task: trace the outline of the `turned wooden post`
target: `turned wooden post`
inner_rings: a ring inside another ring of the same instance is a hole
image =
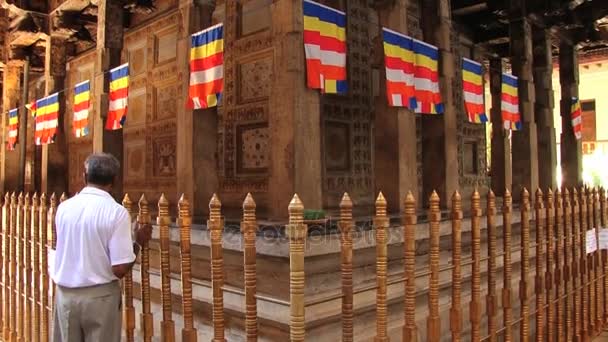
[[[487,307],[487,313],[489,342],[495,342],[497,338],[496,333],[497,327],[496,316],[498,312],[498,301],[496,291],[496,254],[497,242],[495,218],[496,212],[496,201],[494,192],[490,189],[487,195],[487,230],[488,252],[488,276],[487,280],[488,284]]]
[[[41,342],[49,342],[49,315],[52,309],[49,305],[49,286],[48,263],[48,221],[47,198],[46,194],[44,193],[40,196],[39,219],[39,225],[38,229],[40,236],[41,261],[39,267],[41,275],[41,323],[40,327],[41,333]]]
[[[572,188],[572,228],[573,242],[572,253],[573,257],[571,265],[572,273],[572,285],[573,301],[574,305],[573,310],[573,329],[576,342],[581,340],[581,328],[583,320],[582,321],[580,285],[581,274],[580,267],[580,254],[581,250],[580,246],[582,242],[580,238],[580,215],[579,196],[576,188]]]
[[[603,268],[603,307],[603,319],[604,325],[608,323],[608,250],[602,250]],[[606,189],[602,188],[600,192],[600,211],[601,227],[604,229],[608,229],[608,211],[606,195]]]
[[[417,342],[417,330],[415,316],[416,302],[415,267],[416,229],[417,218],[415,210],[416,205],[414,197],[409,190],[404,201],[404,215],[403,219],[404,233],[404,274],[405,278],[404,291],[405,295],[404,302],[404,315],[403,342]]]
[[[18,312],[17,341],[26,342],[25,329],[25,309],[26,309],[24,292],[25,294],[25,281],[24,277],[25,271],[25,247],[24,240],[25,230],[23,210],[24,204],[24,198],[23,193],[19,193],[18,202],[16,210],[17,236],[18,270],[17,279],[18,283],[15,289],[17,293],[16,303]]]
[[[441,216],[439,206],[439,196],[434,190],[430,197],[429,203],[430,207],[428,216],[430,229],[429,240],[430,245],[429,256],[429,265],[430,269],[428,301],[429,313],[427,320],[427,338],[429,342],[436,342],[440,341],[440,332],[439,301],[439,256],[440,220]]]
[[[520,210],[521,220],[521,239],[520,243],[521,247],[521,261],[520,259],[521,267],[520,285],[519,289],[521,326],[520,327],[520,341],[524,342],[528,341],[530,332],[529,329],[529,312],[528,289],[529,274],[530,270],[529,259],[530,224],[529,220],[530,212],[530,196],[528,190],[524,187],[522,194]]]
[[[10,229],[10,205],[11,205],[9,192],[4,194],[4,202],[2,208],[2,223],[3,245],[3,294],[3,308],[2,306],[3,315],[2,336],[5,342],[10,339],[10,333],[11,329],[10,322],[10,281],[11,275],[10,271],[11,259],[11,243],[12,237]]]
[[[510,191],[506,188],[503,200],[503,251],[504,255],[503,272],[503,288],[502,296],[503,320],[505,329],[504,336],[504,342],[512,342],[512,330],[511,326],[512,316],[511,292],[512,282],[511,242],[511,225],[512,199]]]
[[[452,233],[452,263],[453,267],[452,272],[452,298],[450,312],[450,325],[452,337],[452,341],[461,341],[462,321],[462,304],[461,300],[462,274],[461,259],[462,239],[461,235],[462,225],[462,219],[463,215],[461,197],[457,190],[455,191],[452,197],[452,209],[451,213]],[[473,317],[471,315],[471,322],[473,321]]]
[[[50,237],[50,246],[52,250],[56,250],[57,236],[56,231],[55,218],[57,210],[57,199],[55,193],[52,193],[50,200],[50,204],[48,212],[47,223],[47,233]],[[50,283],[49,287],[50,287],[51,296],[50,313],[52,313],[54,309],[55,305],[55,297],[56,289],[53,280],[49,278]]]
[[[564,188],[563,195],[563,216],[564,220],[563,231],[563,235],[565,238],[565,242],[563,246],[563,283],[565,298],[564,305],[566,324],[566,330],[565,334],[566,340],[570,340],[574,337],[572,320],[573,310],[573,301],[571,289],[571,267],[572,257],[571,253],[572,237],[572,219],[571,215],[572,211],[570,199],[570,194],[567,188]]]
[[[2,209],[0,239],[0,282],[2,283],[2,287],[0,290],[0,339],[2,339],[4,331],[5,323],[6,319],[8,319],[8,316],[5,316],[4,305],[4,292],[7,286],[6,279],[4,279],[4,264],[8,257],[4,242],[7,236],[6,230],[6,212],[3,205]],[[6,204],[6,200],[4,204]]]
[[[40,315],[41,311],[40,300],[40,253],[39,206],[38,196],[36,192],[32,197],[32,202],[30,214],[31,218],[31,226],[30,235],[32,238],[32,260],[33,272],[32,287],[30,293],[33,311],[33,320],[32,327],[33,331],[32,340],[34,342],[40,341]]]
[[[556,327],[554,305],[553,301],[554,297],[553,287],[554,281],[554,236],[555,214],[553,193],[551,189],[548,189],[545,200],[546,206],[546,267],[545,280],[547,315],[547,341],[554,341],[555,331]]]
[[[556,310],[557,335],[558,341],[564,341],[564,312],[562,286],[562,267],[563,237],[563,202],[560,189],[557,187],[555,194],[555,223],[552,235],[556,237],[555,256],[555,261],[554,280],[555,288]]]
[[[387,241],[388,218],[386,213],[387,203],[381,191],[376,199],[376,214],[373,222],[375,231],[376,241],[376,270],[377,284],[376,307],[376,331],[375,342],[384,342],[389,341],[387,330]]]
[[[580,293],[581,303],[581,315],[582,319],[581,326],[581,340],[586,341],[588,337],[589,318],[588,313],[589,299],[587,291],[587,264],[586,241],[586,233],[588,225],[587,216],[587,201],[584,188],[580,188],[580,209],[579,213],[580,217],[579,233],[580,237],[580,247],[581,251],[580,256],[580,267],[581,289]]]
[[[603,298],[602,283],[601,279],[603,267],[602,263],[601,254],[599,247],[600,214],[599,192],[597,188],[594,187],[592,192],[593,202],[593,224],[595,237],[598,247],[593,254],[594,260],[594,274],[595,296],[595,329],[596,334],[600,334],[603,324],[603,315],[602,311],[603,307]]]
[[[23,290],[22,294],[23,298],[24,314],[24,341],[32,341],[32,314],[33,304],[30,295],[32,291],[32,268],[31,264],[32,260],[32,254],[31,235],[32,231],[31,222],[31,204],[30,195],[26,192],[24,199],[23,213],[22,214],[24,224],[23,231],[23,237],[22,237],[24,246],[23,265],[22,269],[24,272],[22,276]]]
[[[256,235],[258,226],[256,216],[256,204],[251,194],[252,193],[248,193],[243,203],[243,219],[241,225],[241,231],[243,235],[244,247],[243,255],[244,260],[245,306],[245,323],[247,342],[256,342],[258,338],[257,308],[256,291],[257,283],[256,260]]]
[[[178,202],[179,212],[179,217],[177,223],[180,230],[180,245],[181,267],[182,302],[182,312],[184,323],[184,327],[182,330],[182,342],[197,342],[197,332],[194,327],[193,318],[192,289],[192,282],[191,271],[192,267],[191,250],[191,232],[192,218],[190,212],[190,205],[183,194]]]
[[[124,324],[125,334],[127,342],[134,342],[135,318],[135,309],[133,303],[133,275],[132,270],[127,272],[124,278]],[[127,210],[131,222],[132,222],[133,212],[133,204],[128,194],[125,194],[122,203],[123,207]]]
[[[595,322],[596,308],[595,304],[596,300],[595,296],[594,273],[595,262],[594,257],[594,253],[589,253],[587,256],[587,295],[589,307],[588,316],[588,336],[590,337],[594,335],[595,331]],[[594,212],[593,205],[593,196],[590,188],[586,188],[587,212],[587,230],[592,231],[594,230],[593,213]]]
[[[472,341],[481,341],[481,227],[480,229],[481,212],[480,195],[477,189],[475,189],[472,195],[471,204],[471,223],[472,245],[472,293],[469,312],[470,313],[471,329],[471,337]]]
[[[305,338],[305,314],[304,291],[305,278],[304,263],[304,255],[305,243],[307,236],[307,225],[303,224],[304,214],[303,216],[304,206],[296,193],[288,206],[289,214],[289,223],[285,230],[290,242],[290,248],[289,252],[290,256],[290,342],[303,342]]]
[[[223,290],[224,276],[222,241],[223,219],[221,215],[221,202],[215,193],[212,198],[209,204],[210,214],[208,222],[211,244],[211,275],[213,298],[213,304],[212,315],[214,335],[213,342],[225,342],[224,333]]]
[[[352,277],[353,249],[352,235],[353,223],[352,211],[353,205],[348,193],[344,193],[343,197],[340,203],[340,219],[339,223],[341,243],[341,263],[342,285],[342,342],[353,342],[353,281]]]
[[[17,208],[18,204],[16,194],[13,192],[11,196],[10,217],[11,245],[10,249],[11,255],[10,276],[10,290],[11,294],[10,303],[10,337],[6,341],[17,341],[18,332],[17,334],[18,327],[17,312],[18,305],[17,298],[17,282],[18,254],[17,252],[18,242]]]
[[[540,188],[536,190],[535,209],[536,241],[536,259],[535,284],[536,306],[536,342],[544,342],[544,294],[543,290],[544,286],[544,272],[543,268],[544,254],[544,234],[543,219],[544,213],[543,194]]]
[[[149,255],[149,242],[147,242],[142,245],[140,270],[141,272],[141,290],[142,312],[140,315],[140,321],[143,339],[146,342],[151,342],[154,333],[153,328],[153,315],[151,312],[150,278],[149,273],[150,264]],[[145,194],[142,195],[139,201],[139,213],[137,217],[137,222],[141,225],[151,225],[151,219],[148,204]]]
[[[171,218],[169,212],[169,203],[163,192],[158,203],[158,212],[157,223],[160,233],[160,256],[161,278],[161,297],[162,311],[161,334],[161,340],[165,342],[173,342],[175,339],[175,324],[172,318],[172,304],[170,258],[170,234],[169,227],[171,223]]]

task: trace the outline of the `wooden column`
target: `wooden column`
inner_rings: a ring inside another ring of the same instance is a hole
[[[567,339],[573,339],[573,326],[572,322],[573,310],[573,300],[571,288],[571,275],[572,249],[572,211],[570,199],[570,194],[567,188],[564,188],[563,195],[563,200],[564,222],[563,233],[565,238],[563,258],[563,262],[564,262],[562,275],[565,297],[565,313],[566,331],[565,335]]]
[[[133,274],[132,270],[125,275],[123,284],[124,288],[124,317],[123,321],[125,332],[127,342],[134,342],[135,316],[135,309],[133,305]],[[132,202],[128,194],[125,194],[122,203],[123,207],[127,210],[132,222],[133,213]]]
[[[491,187],[493,192],[498,196],[504,196],[506,189],[510,190],[512,185],[511,147],[508,131],[505,131],[503,127],[501,110],[502,61],[500,58],[490,58],[490,82],[491,102],[492,106],[490,111],[491,117],[492,132],[491,141]]]
[[[30,294],[33,306],[32,341],[36,342],[40,341],[41,310],[44,308],[41,306],[40,281],[41,277],[40,270],[40,230],[39,203],[38,196],[35,192],[32,198],[32,204],[30,213],[31,217],[31,228],[32,248],[32,254],[33,280],[31,283],[31,294]]]
[[[574,337],[576,341],[580,341],[581,337],[581,327],[582,317],[580,300],[581,300],[579,289],[580,289],[580,245],[581,243],[579,229],[580,221],[579,210],[580,210],[577,189],[572,187],[572,224],[573,246],[572,251],[573,259],[571,264],[572,266],[572,271],[573,305],[574,305],[573,314],[574,319],[573,323]]]
[[[49,296],[48,298],[49,288],[48,261],[47,251],[48,253],[48,232],[47,228],[48,226],[47,197],[45,193],[40,196],[39,226],[41,257],[41,262],[39,266],[41,275],[41,324],[40,328],[41,332],[41,341],[46,342],[49,340],[49,314],[50,310],[48,310],[49,302]]]
[[[480,300],[481,294],[481,228],[480,226],[481,214],[480,195],[476,188],[472,194],[471,203],[471,224],[472,246],[472,259],[473,263],[471,268],[472,276],[472,284],[471,282],[472,292],[470,306],[469,310],[471,322],[471,340],[475,342],[481,341],[481,304]]]
[[[191,41],[191,34],[198,32],[212,25],[212,16],[215,9],[215,1],[209,0],[198,1],[190,0],[179,0],[179,9],[181,16],[181,27],[177,44],[177,61],[181,90],[181,99],[177,108],[177,192],[192,200],[191,206],[195,209],[195,215],[208,215],[208,208],[204,205],[196,205],[207,201],[218,188],[217,162],[216,158],[218,125],[218,116],[217,107],[198,110],[189,110],[185,105],[188,98],[190,73],[189,65]],[[196,170],[204,170],[204,172],[193,172]],[[225,53],[230,53],[228,48]]]
[[[555,331],[555,312],[553,304],[554,296],[553,290],[554,280],[554,223],[555,217],[553,193],[549,187],[545,200],[546,206],[546,248],[546,268],[545,279],[547,315],[547,341],[554,341]]]
[[[175,341],[175,324],[172,318],[172,301],[170,259],[170,235],[169,226],[171,223],[171,218],[169,212],[169,202],[163,193],[158,201],[158,213],[157,222],[160,232],[160,255],[161,277],[161,298],[162,310],[161,333],[161,340],[165,342],[171,342]]]
[[[209,202],[209,219],[207,225],[209,230],[211,245],[211,278],[213,298],[212,317],[214,335],[212,342],[225,342],[223,296],[224,272],[222,242],[222,235],[224,224],[221,212],[221,202],[215,193]]]
[[[522,194],[520,210],[521,216],[521,271],[519,292],[520,302],[520,315],[521,319],[520,332],[520,341],[524,342],[528,341],[530,333],[529,328],[529,311],[528,288],[530,267],[529,266],[529,254],[530,224],[529,216],[530,208],[530,196],[528,191],[524,187]]]
[[[487,218],[488,268],[488,275],[487,279],[488,283],[487,308],[489,342],[495,342],[497,338],[496,334],[497,326],[496,317],[498,313],[498,300],[496,286],[496,280],[497,276],[496,271],[496,257],[497,239],[495,219],[496,211],[496,201],[494,192],[490,189],[487,196],[487,208],[486,212]]]
[[[535,282],[536,310],[536,342],[544,342],[544,294],[543,290],[544,284],[543,263],[545,255],[543,247],[545,240],[543,222],[544,211],[543,200],[543,192],[538,188],[536,192],[535,211],[536,237],[536,259]]]
[[[510,38],[511,60],[513,75],[518,77],[519,108],[521,116],[522,130],[512,132],[512,149],[517,152],[512,154],[513,178],[513,197],[521,198],[520,194],[523,188],[532,189],[538,188],[538,165],[537,132],[534,114],[535,93],[532,68],[533,58],[531,26],[526,16],[525,1],[521,0],[510,0]]]
[[[462,328],[462,303],[461,299],[462,295],[461,287],[462,277],[461,256],[462,244],[461,229],[463,213],[462,212],[462,203],[460,194],[456,191],[452,197],[451,215],[452,229],[452,263],[453,267],[452,272],[452,297],[450,311],[450,328],[452,336],[452,341],[460,341]],[[473,327],[473,311],[471,311],[472,334],[476,333],[472,330],[476,328],[478,334],[479,327]],[[473,266],[475,266],[475,260]]]
[[[121,1],[99,1],[97,13],[97,37],[96,56],[94,70],[94,79],[92,83],[92,96],[96,115],[91,119],[93,152],[105,152],[114,155],[122,164],[123,158],[123,134],[122,130],[109,131],[104,129],[108,111],[109,101],[109,70],[121,64],[121,54],[123,39],[124,10]],[[122,174],[120,172],[113,189],[113,195],[117,198],[122,195]]]
[[[342,342],[353,342],[353,281],[352,277],[353,257],[353,245],[352,236],[353,220],[352,216],[353,204],[348,194],[349,193],[345,193],[340,204],[340,219],[339,224],[341,240],[341,262],[342,284]]]
[[[416,284],[415,269],[416,229],[417,218],[416,215],[416,205],[414,197],[411,192],[407,193],[404,203],[403,232],[404,240],[404,276],[405,274],[404,291],[405,295],[404,302],[404,319],[405,323],[403,329],[403,342],[417,342],[417,331],[415,315],[416,305]]]
[[[553,228],[552,236],[555,236],[556,240],[555,249],[555,259],[554,282],[555,288],[556,310],[557,336],[560,341],[564,338],[564,312],[562,284],[562,273],[563,259],[562,255],[563,251],[563,202],[561,192],[559,188],[557,188],[555,194],[555,224]]]
[[[579,203],[580,207],[579,216],[580,223],[579,228],[579,237],[580,259],[579,258],[580,265],[579,267],[580,287],[581,317],[581,340],[586,341],[588,337],[588,332],[589,312],[588,308],[590,299],[587,293],[587,264],[586,241],[587,219],[587,202],[584,188],[580,188],[579,196]]]
[[[142,332],[142,337],[145,342],[151,342],[154,333],[153,320],[153,315],[151,311],[150,277],[149,273],[150,263],[149,257],[150,257],[149,243],[147,242],[142,245],[142,249],[140,258],[141,286],[141,294],[142,310],[140,316],[140,328]],[[147,225],[151,224],[151,219],[149,211],[148,202],[144,194],[143,193],[139,201],[139,213],[137,217],[137,222],[141,225]]]
[[[552,42],[550,32],[546,29],[534,27],[532,32],[533,46],[533,69],[535,93],[536,94],[534,106],[535,120],[537,124],[538,152],[539,186],[543,189],[556,187],[556,171],[557,165],[556,136],[553,116],[554,100],[553,94],[552,75],[553,69],[551,45]]]
[[[579,92],[578,87],[579,81],[578,58],[577,46],[574,46],[568,42],[562,40],[560,43],[559,56],[559,69],[561,92],[560,110],[562,123],[562,132],[560,136],[560,146],[562,177],[563,185],[567,187],[578,187],[582,185],[582,145],[580,140],[576,140],[572,127],[571,116],[572,97],[579,98]]]
[[[192,219],[190,211],[190,204],[182,194],[179,203],[179,217],[177,223],[180,230],[180,245],[181,267],[182,302],[182,312],[184,324],[182,331],[182,342],[197,342],[197,332],[194,326],[193,317],[193,313],[191,271],[192,267],[191,256],[191,224]]]
[[[17,272],[15,275],[17,279],[17,283],[13,289],[16,294],[16,299],[14,304],[17,308],[17,341],[22,342],[26,342],[25,325],[25,297],[23,296],[25,288],[24,275],[25,271],[24,230],[24,223],[23,210],[24,200],[23,193],[19,193],[15,216],[16,218],[16,232],[15,236],[17,248]]]
[[[245,323],[247,339],[248,342],[253,342],[257,341],[258,335],[257,309],[256,290],[257,281],[256,276],[256,237],[258,227],[256,217],[256,204],[251,194],[248,193],[243,203],[243,219],[241,225],[241,231],[243,235],[244,247],[243,256],[244,254],[244,276],[245,298]]]
[[[439,311],[439,257],[440,223],[441,215],[439,207],[440,199],[436,192],[433,192],[429,200],[430,205],[429,212],[429,269],[430,273],[429,280],[428,305],[427,330],[427,340],[431,342],[439,342],[441,331]]]
[[[304,257],[305,242],[307,238],[307,226],[303,222],[303,217],[304,206],[297,194],[295,194],[288,207],[289,215],[289,223],[286,227],[286,232],[290,245],[289,251],[290,257],[290,340],[293,342],[304,342],[305,338],[305,314],[304,291],[305,280]]]
[[[8,167],[11,165],[15,166],[18,165],[19,155],[17,151],[7,151],[6,148],[8,116],[9,109],[17,108],[20,103],[19,96],[20,86],[21,63],[14,61],[9,61],[5,66],[3,70],[2,118],[1,122],[2,128],[2,144],[0,144],[1,163],[0,164],[0,190],[5,191],[14,191],[17,189],[18,167]],[[18,139],[18,145],[25,141],[19,136]]]
[[[11,211],[11,198],[8,192],[5,192],[4,201],[2,209],[2,222],[3,244],[3,291],[3,325],[2,336],[4,341],[9,341],[11,334],[11,289],[10,284],[12,275],[11,271],[12,255],[11,248],[12,242],[11,219],[10,213]]]
[[[281,94],[281,96],[270,96],[268,117],[270,136],[270,157],[269,172],[272,176],[268,190],[269,199],[268,204],[270,218],[285,218],[284,204],[290,201],[291,193],[297,192],[300,198],[311,208],[322,208],[322,185],[321,120],[319,90],[306,89],[305,74],[305,59],[303,45],[302,23],[303,9],[301,1],[283,0],[274,0],[272,6],[272,23],[271,34],[274,44],[274,74],[271,89],[272,94]]]
[[[503,284],[502,297],[503,319],[503,324],[505,328],[504,335],[504,341],[508,342],[512,341],[512,330],[511,326],[513,313],[512,310],[512,301],[511,297],[512,293],[512,270],[511,245],[512,197],[508,188],[505,192],[503,200],[503,255]]]
[[[387,327],[387,317],[388,313],[387,304],[387,238],[387,231],[389,223],[386,210],[387,203],[381,191],[376,201],[376,214],[373,222],[375,231],[376,243],[376,272],[377,284],[376,307],[376,335],[374,339],[375,342],[389,342]]]
[[[416,155],[417,151],[416,132],[416,115],[407,108],[393,107],[388,106],[386,91],[384,60],[378,70],[379,72],[380,95],[376,98],[376,112],[374,124],[375,132],[375,174],[383,176],[376,178],[376,189],[383,191],[389,205],[389,211],[393,212],[401,210],[400,203],[409,190],[417,194],[418,190]],[[410,0],[399,0],[393,2],[392,6],[381,7],[378,11],[380,25],[403,34],[407,34],[407,24],[408,20],[407,11]],[[383,52],[382,40],[378,39],[377,49]]]
[[[32,231],[31,222],[31,201],[30,196],[27,192],[24,198],[24,206],[22,207],[23,225],[23,237],[22,237],[24,246],[23,253],[23,272],[21,281],[23,284],[24,291],[22,291],[24,307],[24,326],[25,332],[24,337],[25,341],[32,341],[32,333],[33,303],[30,295],[32,291],[32,254],[31,235]]]

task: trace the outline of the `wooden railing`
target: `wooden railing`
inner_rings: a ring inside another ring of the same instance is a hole
[[[586,340],[600,333],[608,321],[608,257],[606,249],[587,250],[590,241],[599,241],[600,228],[608,225],[608,209],[605,191],[585,188],[534,194],[534,209],[530,208],[531,196],[524,188],[519,206],[521,233],[519,249],[512,246],[512,199],[508,190],[503,198],[502,217],[502,238],[497,235],[496,199],[492,192],[487,193],[484,215],[481,195],[476,190],[471,197],[470,214],[471,228],[470,257],[463,258],[462,227],[463,215],[461,195],[454,192],[451,201],[451,263],[440,268],[440,200],[436,192],[431,195],[428,215],[429,237],[429,261],[427,270],[416,270],[416,203],[411,193],[404,199],[402,216],[404,281],[402,341],[416,341],[423,327],[428,341],[438,341],[445,335],[456,341],[464,340],[513,341],[517,333],[520,341]],[[55,248],[57,239],[54,221],[58,203],[55,196],[20,194],[4,195],[1,217],[2,239],[0,318],[3,341],[48,341],[50,320],[54,299],[54,286],[48,274],[47,249]],[[304,219],[304,206],[296,194],[288,207],[289,217],[286,232],[289,242],[290,272],[290,341],[304,341],[306,333],[304,290],[305,283],[304,256],[307,228]],[[258,338],[256,291],[256,204],[249,193],[244,201],[242,218],[245,317],[244,334],[249,342]],[[214,195],[209,205],[210,215],[207,225],[210,235],[213,341],[225,341],[223,292],[224,274],[222,239],[224,225],[219,198]],[[342,317],[342,341],[354,341],[353,262],[353,202],[345,193],[340,205],[339,229],[341,246]],[[394,332],[389,332],[387,290],[387,249],[389,224],[386,199],[379,193],[373,224],[376,242],[376,341],[388,341]],[[130,273],[123,280],[125,334],[127,341],[150,340],[155,335],[154,318],[151,309],[150,248],[144,244],[140,258],[142,311],[139,318],[141,331],[136,334],[133,277]],[[182,197],[177,205],[178,211],[177,223],[180,237],[182,341],[197,341],[192,300],[191,214],[189,202]],[[161,340],[174,342],[176,333],[173,318],[170,265],[170,204],[163,194],[158,202],[158,215],[155,229],[159,229],[162,320],[159,325]],[[439,298],[440,272],[451,272],[451,298],[448,331],[442,331]],[[426,317],[416,317],[416,278],[428,278],[428,310],[425,327],[420,323]],[[130,197],[125,195],[122,206],[141,224],[152,223],[149,204],[144,195],[139,199],[137,214]],[[512,288],[514,277],[512,256],[515,252],[520,254],[519,288]],[[462,268],[471,266],[470,295],[463,297],[464,278]],[[482,257],[482,221],[485,214],[487,255]],[[498,289],[498,261],[502,257],[503,287]],[[498,251],[498,238],[504,243],[502,251]],[[468,304],[469,316],[464,316],[463,307]],[[531,225],[535,226],[535,237],[531,238]],[[483,273],[487,274],[487,282],[482,284]],[[464,298],[470,298],[470,303],[462,303]],[[502,309],[502,323],[497,319]]]

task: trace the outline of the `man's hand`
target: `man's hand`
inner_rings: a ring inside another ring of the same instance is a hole
[[[150,224],[141,224],[137,223],[135,230],[135,241],[141,246],[142,246],[150,240],[152,235],[152,225]]]

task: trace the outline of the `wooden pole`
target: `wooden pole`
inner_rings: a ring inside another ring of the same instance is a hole
[[[285,230],[290,242],[290,338],[291,342],[303,342],[305,338],[305,315],[304,292],[305,277],[304,262],[304,251],[307,234],[307,226],[303,222],[304,214],[303,216],[304,207],[299,197],[295,194],[289,205],[289,223]]]
[[[133,274],[131,269],[124,277],[124,299],[125,303],[124,308],[125,335],[127,342],[134,342],[135,318],[135,309],[133,305]],[[132,223],[133,211],[133,204],[128,194],[125,194],[122,203],[123,207],[127,210]]]
[[[342,284],[342,342],[353,342],[353,289],[352,270],[353,254],[352,235],[353,221],[352,214],[353,204],[347,192],[344,194],[340,204],[340,219],[339,223],[341,242],[341,262]]]
[[[183,194],[178,202],[179,212],[178,224],[180,231],[180,245],[181,267],[182,302],[182,309],[184,324],[182,331],[182,342],[197,342],[197,332],[194,327],[193,318],[192,290],[191,269],[192,265],[191,258],[191,231],[192,218],[190,212],[190,205]]]
[[[603,268],[603,306],[604,304],[603,313],[604,313],[603,317],[604,327],[608,322],[608,250],[602,250]],[[601,226],[604,230],[608,228],[608,209],[606,195],[606,189],[602,188],[600,194],[600,212]]]
[[[521,240],[521,272],[519,292],[520,300],[521,323],[520,330],[520,341],[527,342],[529,338],[529,310],[528,289],[529,275],[530,271],[529,258],[530,222],[529,223],[530,205],[530,196],[527,189],[523,187],[520,210],[521,218],[521,229],[522,233]]]
[[[603,296],[601,276],[601,272],[603,268],[599,245],[597,249],[593,254],[594,260],[594,271],[595,299],[595,326],[596,328],[595,333],[600,335],[603,323],[603,315],[602,311],[603,307]],[[594,187],[592,192],[593,200],[593,213],[594,231],[596,242],[599,242],[600,218],[600,212],[599,193],[598,189]]]
[[[17,341],[22,342],[26,342],[25,325],[25,295],[24,297],[25,289],[25,281],[24,277],[25,271],[25,258],[24,229],[25,229],[23,212],[24,202],[24,198],[23,193],[20,193],[18,199],[18,205],[16,209],[17,234],[18,268],[18,272],[17,279],[18,283],[15,289],[17,292],[17,296],[16,301],[18,313]]]
[[[171,281],[170,258],[170,237],[169,226],[171,223],[171,218],[169,212],[169,203],[163,192],[158,203],[158,213],[157,222],[160,232],[160,255],[161,277],[161,295],[162,311],[161,334],[161,340],[165,342],[171,342],[175,341],[175,324],[172,318],[172,302]]]
[[[481,341],[481,226],[480,228],[481,213],[480,194],[476,188],[472,195],[471,216],[472,248],[472,294],[469,312],[470,312],[471,328],[471,338],[473,342]]]
[[[462,208],[461,196],[456,190],[452,197],[452,209],[451,213],[452,231],[452,263],[453,267],[452,272],[452,297],[450,313],[450,325],[452,337],[452,341],[461,341],[462,321],[462,306],[461,295],[462,279],[461,254],[462,244],[461,229],[463,213]],[[471,322],[473,321],[473,317],[471,315]]]
[[[544,234],[543,219],[544,213],[543,194],[540,188],[536,190],[535,209],[536,239],[536,259],[535,284],[536,306],[536,342],[544,342],[544,294],[543,290],[544,284],[544,272],[543,268],[544,256]]]
[[[580,265],[581,289],[580,293],[581,303],[581,315],[582,319],[581,326],[581,339],[585,342],[588,338],[588,324],[589,320],[588,311],[588,301],[590,300],[587,293],[587,261],[586,246],[587,214],[587,201],[584,188],[580,188],[580,224],[579,226],[580,244],[581,251],[580,256]]]
[[[556,310],[557,315],[556,319],[557,327],[557,335],[558,341],[564,341],[564,312],[562,286],[562,267],[563,237],[563,203],[560,189],[557,187],[555,194],[555,223],[552,235],[556,237],[555,256],[555,270],[554,270]]]
[[[566,330],[565,334],[566,340],[571,340],[574,338],[572,318],[573,314],[573,300],[571,288],[571,284],[572,242],[572,216],[571,218],[572,211],[570,199],[570,194],[567,188],[564,188],[563,195],[563,203],[564,219],[563,234],[565,237],[564,251],[563,268],[563,280],[565,299]]]
[[[55,220],[58,205],[57,204],[57,199],[55,193],[52,193],[50,200],[50,206],[48,211],[47,226],[47,233],[50,237],[50,246],[52,250],[56,250],[57,238]],[[50,312],[49,313],[53,312],[55,305],[55,300],[56,288],[52,278],[49,277],[50,285],[49,284],[51,295],[51,303],[49,308]]]
[[[11,199],[9,193],[7,192],[4,197],[4,203],[2,209],[2,221],[3,243],[3,321],[2,334],[4,341],[9,341],[11,337],[11,329],[12,327],[10,323],[11,319],[11,288],[10,286],[12,273],[10,272],[12,260],[11,243],[12,239],[11,228],[11,219],[10,215]]]
[[[589,313],[588,320],[589,324],[588,331],[588,336],[591,337],[595,334],[595,317],[596,313],[595,306],[596,299],[595,297],[594,274],[595,261],[594,258],[594,253],[589,253],[591,254],[587,254],[587,295],[589,307]],[[592,191],[588,188],[586,188],[587,206],[587,230],[594,230],[593,213],[594,212],[593,205],[593,200]]]
[[[553,291],[554,275],[554,228],[555,216],[553,193],[550,187],[547,192],[545,201],[546,203],[546,234],[547,232],[546,241],[546,274],[545,272],[546,290],[547,316],[547,341],[554,341],[554,330],[556,329],[555,314],[553,301],[554,297]]]
[[[214,335],[213,342],[225,342],[224,331],[223,293],[224,276],[223,261],[222,240],[223,220],[221,214],[221,202],[215,193],[209,203],[210,215],[208,224],[211,240],[211,276],[213,296],[213,307],[212,314]]]
[[[257,305],[256,294],[257,281],[256,260],[256,235],[258,227],[256,216],[256,204],[251,194],[252,193],[248,193],[243,203],[243,218],[241,226],[241,231],[243,235],[244,247],[243,257],[244,261],[245,304],[245,323],[247,342],[256,342],[258,338]]]
[[[439,196],[434,190],[430,197],[429,221],[430,229],[429,239],[430,241],[430,250],[429,254],[430,258],[429,264],[430,264],[429,292],[428,299],[429,315],[427,319],[427,338],[429,342],[436,342],[440,341],[440,334],[439,299],[439,253],[440,223]]]
[[[40,234],[39,205],[38,196],[35,192],[32,198],[32,203],[30,215],[31,215],[31,230],[32,242],[33,268],[33,278],[31,284],[33,285],[31,291],[31,297],[33,309],[33,323],[32,325],[33,331],[32,342],[40,342],[40,326],[41,322],[40,320],[41,316],[40,316],[42,308],[40,298],[40,276],[41,278],[40,269]]]
[[[503,200],[503,250],[504,254],[503,261],[503,291],[502,295],[503,317],[504,326],[505,330],[504,335],[504,342],[512,342],[512,331],[511,327],[512,315],[512,302],[511,298],[512,274],[511,249],[511,223],[512,199],[510,191],[506,188]]]
[[[25,313],[24,316],[24,341],[32,341],[32,322],[33,304],[30,295],[32,291],[32,268],[31,264],[32,254],[31,235],[32,231],[31,222],[31,201],[30,196],[27,192],[24,197],[23,218],[24,223],[23,232],[23,242],[24,246],[23,267],[24,272],[22,278],[24,292],[22,292]]]
[[[580,288],[581,271],[580,270],[580,246],[581,242],[580,235],[580,214],[579,197],[576,188],[572,188],[572,224],[573,244],[572,253],[573,257],[572,264],[572,277],[573,299],[574,304],[573,313],[574,336],[576,341],[581,341],[581,328],[583,320],[582,320]]]
[[[144,342],[151,342],[154,333],[153,328],[153,315],[151,311],[150,279],[149,274],[149,270],[150,266],[149,262],[149,243],[147,242],[142,245],[140,270],[141,272],[141,289],[142,311],[140,318],[143,338]],[[144,194],[143,193],[139,201],[139,212],[137,220],[140,225],[147,225],[151,224],[151,219],[149,211],[148,202]]]
[[[387,330],[387,241],[387,236],[388,220],[386,211],[387,203],[381,191],[376,199],[376,214],[373,222],[376,234],[376,271],[377,285],[376,308],[376,331],[375,342],[385,342],[389,341]]]
[[[403,220],[404,226],[404,270],[405,280],[404,289],[405,293],[404,304],[404,318],[405,322],[403,330],[403,342],[417,342],[417,330],[415,318],[416,299],[415,270],[416,227],[417,219],[415,209],[416,205],[414,197],[409,190],[404,203],[404,216]]]
[[[496,291],[496,254],[497,242],[495,218],[496,212],[495,193],[490,189],[487,196],[487,219],[488,263],[488,287],[487,304],[488,328],[489,342],[496,342],[496,333],[497,327],[496,316],[498,312],[498,301]]]
[[[39,219],[40,247],[41,245],[41,262],[39,266],[41,275],[41,326],[40,325],[41,333],[41,342],[49,342],[49,315],[50,311],[49,302],[49,286],[48,263],[48,222],[47,197],[45,193],[43,193],[40,198]]]
[[[11,292],[10,307],[10,336],[7,341],[17,341],[17,331],[18,327],[17,322],[17,306],[18,308],[17,299],[17,274],[18,260],[17,255],[18,237],[17,233],[18,229],[17,220],[17,206],[18,204],[16,194],[13,192],[11,196],[10,221],[11,239],[11,257],[10,274],[11,272],[10,285]]]

